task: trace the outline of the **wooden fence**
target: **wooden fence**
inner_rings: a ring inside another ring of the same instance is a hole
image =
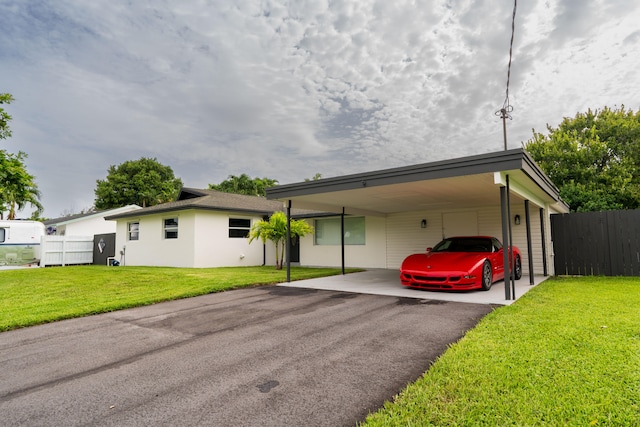
[[[551,215],[551,230],[553,242],[555,275],[594,275],[617,276],[640,276],[640,210],[624,210],[620,211],[589,212]]]

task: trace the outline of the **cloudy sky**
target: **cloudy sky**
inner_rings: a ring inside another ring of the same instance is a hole
[[[277,179],[281,184],[303,181],[317,173],[327,177],[503,150],[502,122],[494,113],[504,104],[514,1],[510,0],[208,0],[174,2],[167,0],[0,0],[0,92],[10,92],[16,100],[5,108],[12,116],[13,137],[0,143],[9,152],[26,151],[28,171],[36,176],[47,218],[80,211],[93,205],[96,180],[105,178],[110,165],[152,156],[171,168],[186,186],[204,188],[233,174]],[[529,0],[518,2],[509,95],[513,119],[508,122],[508,146],[515,149],[532,136],[532,129],[540,131],[584,110],[624,105],[632,111],[640,108],[640,2],[625,0]]]

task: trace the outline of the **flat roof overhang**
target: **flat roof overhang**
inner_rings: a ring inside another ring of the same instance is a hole
[[[362,173],[267,188],[267,198],[285,201],[291,200],[293,208],[312,209],[322,211],[340,213],[345,209],[345,213],[381,216],[398,212],[437,209],[461,209],[482,206],[500,206],[500,187],[506,186],[508,175],[510,192],[523,200],[528,200],[542,207],[548,206],[558,212],[568,212],[568,206],[560,199],[558,190],[523,148],[448,160]]]

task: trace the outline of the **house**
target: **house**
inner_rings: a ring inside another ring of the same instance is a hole
[[[46,229],[48,235],[69,236],[93,236],[99,234],[106,234],[115,233],[116,229],[116,222],[105,220],[106,216],[119,214],[136,210],[141,208],[136,205],[127,205],[127,206],[95,212],[67,216],[44,221]]]
[[[460,235],[491,235],[520,247],[523,255],[523,271],[531,276],[553,274],[553,253],[551,242],[550,214],[569,212],[568,206],[560,199],[558,190],[524,149],[515,149],[448,160],[277,186],[267,189],[267,198],[281,202],[292,208],[333,212],[335,216],[309,219],[315,228],[315,235],[301,239],[299,260],[301,265],[338,266],[390,269],[398,269],[405,257],[413,253],[423,252],[445,237]],[[341,238],[341,228],[344,219],[344,239]]]
[[[531,276],[553,274],[553,252],[551,248],[550,214],[568,212],[568,206],[560,199],[558,190],[523,149],[516,149],[442,161],[277,186],[267,189],[267,198],[240,195],[183,187],[177,201],[107,217],[117,222],[117,247],[122,249],[125,265],[206,267],[274,264],[273,244],[250,243],[245,237],[253,224],[274,212],[285,210],[290,217],[309,221],[316,233],[302,238],[289,254],[289,263],[298,261],[299,265],[398,269],[406,255],[423,251],[445,237],[456,235],[493,235],[520,247],[523,255],[523,270]]]
[[[106,219],[116,221],[116,247],[121,253],[121,264],[131,266],[211,267],[234,266],[254,266],[275,264],[275,249],[269,241],[265,246],[260,240],[250,244],[246,237],[253,224],[270,216],[274,211],[284,211],[283,203],[260,197],[235,194],[216,191],[191,188],[182,188],[175,201],[141,209],[112,215]],[[298,214],[309,213],[299,209]]]

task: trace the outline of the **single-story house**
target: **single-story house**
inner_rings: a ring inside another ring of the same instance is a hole
[[[260,240],[249,243],[246,237],[253,224],[266,218],[276,211],[284,211],[283,203],[260,197],[227,193],[213,190],[182,188],[176,200],[171,202],[109,216],[107,219],[117,222],[116,233],[116,249],[122,253],[121,264],[131,266],[163,266],[203,268],[208,267],[275,265],[275,248],[270,241],[264,246]],[[308,211],[298,210],[297,214],[306,214]]]
[[[444,238],[459,235],[489,235],[497,237],[506,245],[510,241],[521,249],[523,257],[523,271],[531,276],[553,274],[553,252],[551,243],[550,214],[565,213],[570,209],[560,198],[558,190],[524,149],[513,149],[504,151],[415,165],[272,187],[267,189],[267,199],[277,200],[291,208],[333,212],[334,216],[311,219],[316,235],[301,239],[299,260],[301,265],[398,269],[406,256],[413,253],[423,252]],[[344,233],[341,239],[341,229],[344,225]]]
[[[290,254],[289,263],[297,262],[305,266],[320,266],[398,269],[406,255],[423,251],[445,237],[456,235],[493,235],[522,249],[524,274],[553,274],[553,252],[551,243],[550,214],[568,212],[568,206],[560,199],[558,190],[523,149],[516,149],[455,159],[277,186],[267,189],[267,198],[248,196],[183,187],[176,201],[106,217],[117,222],[116,246],[124,253],[124,265],[198,267],[272,265],[275,260],[273,244],[249,243],[245,236],[253,224],[276,211],[286,211],[292,218],[305,219],[315,228],[315,234],[303,237]]]
[[[105,220],[106,216],[114,215],[141,209],[139,205],[125,205],[127,206],[94,212],[73,215],[51,219],[44,221],[45,228],[48,235],[69,236],[92,236],[100,234],[108,234],[116,232],[116,222]]]

